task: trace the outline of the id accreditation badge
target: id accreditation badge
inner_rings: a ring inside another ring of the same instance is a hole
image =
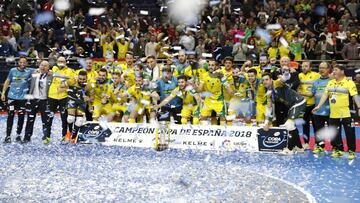
[[[330,99],[330,102],[334,104],[336,103],[336,95],[332,95]]]

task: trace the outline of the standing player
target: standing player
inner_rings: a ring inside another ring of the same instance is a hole
[[[50,112],[51,114],[49,118],[48,129],[47,127],[48,132],[46,134],[43,138],[44,144],[48,144],[51,140],[50,138],[51,134],[51,128],[53,119],[57,110],[60,111],[61,118],[62,124],[62,140],[64,140],[68,130],[67,115],[66,106],[67,108],[67,98],[68,94],[66,85],[64,85],[64,81],[73,78],[75,75],[75,71],[72,69],[66,66],[66,59],[63,57],[59,57],[57,61],[57,65],[52,68],[53,75],[53,79],[49,91],[49,98],[48,100]]]
[[[329,99],[330,107],[330,114],[329,125],[337,128],[338,130],[337,134],[335,138],[331,143],[333,147],[332,157],[338,157],[343,156],[344,150],[341,135],[341,126],[343,126],[346,136],[347,143],[349,150],[348,159],[353,160],[355,157],[356,142],[355,129],[351,123],[352,121],[350,112],[349,101],[349,95],[353,97],[357,105],[360,115],[360,103],[355,83],[351,80],[348,80],[345,75],[345,66],[335,66],[333,72],[335,79],[331,80],[327,85],[324,93],[318,105],[313,109],[313,113],[317,112],[321,108],[325,101]]]
[[[30,88],[28,97],[30,97],[30,103],[26,126],[25,131],[25,135],[23,141],[25,143],[30,141],[33,133],[33,128],[37,113],[40,112],[41,117],[42,121],[43,136],[45,136],[47,132],[49,115],[48,96],[49,87],[51,83],[52,77],[51,73],[49,71],[49,63],[46,61],[42,61],[39,66],[39,74],[32,74]]]
[[[101,115],[102,116],[107,116],[112,112],[111,95],[113,94],[113,90],[112,86],[108,82],[107,77],[109,72],[105,69],[103,68],[99,70],[97,80],[93,81],[90,85],[90,90],[89,90],[92,103],[91,107],[93,108],[93,119],[94,121],[98,121]]]
[[[319,66],[319,72],[321,76],[320,78],[315,81],[312,87],[312,94],[315,98],[315,105],[318,105],[326,87],[330,80],[329,76],[331,72],[331,69],[329,64],[325,62],[321,62]],[[329,118],[330,110],[329,103],[330,102],[326,101],[319,110],[313,113],[313,124],[315,135],[316,135],[319,130],[325,127],[326,123],[329,123]],[[324,143],[317,139],[315,141],[316,143],[316,147],[313,152],[314,154],[318,154],[322,152],[324,152]],[[316,136],[314,137],[317,138]]]
[[[9,87],[8,97],[7,95],[8,100],[7,104],[8,106],[8,110],[7,125],[6,132],[5,143],[11,143],[11,133],[16,109],[18,112],[18,120],[16,133],[17,133],[16,141],[21,141],[21,137],[20,135],[23,127],[25,112],[25,107],[26,101],[24,97],[28,92],[29,88],[29,82],[33,69],[27,68],[26,69],[27,61],[26,57],[20,56],[18,64],[19,66],[11,69],[6,80],[4,84],[1,96],[1,100],[4,101],[6,100],[6,92]]]
[[[80,71],[78,74],[77,79],[72,79],[68,81],[67,81],[66,85],[68,86],[68,98],[67,111],[68,115],[67,117],[67,121],[69,125],[74,125],[73,130],[71,136],[71,141],[75,141],[76,143],[75,137],[76,139],[79,128],[83,125],[86,120],[85,115],[87,104],[90,100],[90,98],[88,94],[87,85],[87,75],[86,71]]]
[[[304,142],[305,142],[304,148],[307,149],[310,138],[310,120],[313,124],[314,122],[313,117],[311,113],[312,110],[315,106],[315,98],[311,92],[313,84],[320,76],[320,74],[311,70],[311,65],[310,61],[304,61],[302,64],[302,73],[299,74],[300,84],[298,88],[298,93],[306,98],[306,108],[304,116],[304,120],[305,122],[303,125]]]
[[[217,72],[218,68],[218,63],[213,59],[209,61],[209,73],[200,83],[197,89],[199,93],[200,92],[206,92],[210,94],[205,98],[203,106],[200,113],[201,118],[200,119],[202,123],[211,117],[212,111],[215,111],[218,118],[220,118],[220,124],[223,125],[225,124],[225,117],[226,113],[224,104],[225,102],[224,95],[223,91],[225,90],[230,95],[234,94],[230,86],[226,80],[222,80],[223,76],[222,72]]]
[[[249,91],[250,89],[248,96],[250,96],[250,99],[254,101],[255,103],[255,110],[254,108],[256,115],[256,121],[258,125],[263,123],[265,121],[266,105],[266,89],[260,78],[257,78],[258,72],[254,69],[249,69],[247,73],[248,75],[248,81]]]

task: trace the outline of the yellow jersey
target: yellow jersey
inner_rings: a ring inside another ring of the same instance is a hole
[[[290,50],[287,48],[283,46],[280,46],[279,49],[280,58],[285,56],[289,56]]]
[[[279,50],[276,46],[276,48],[270,47],[267,52],[270,60],[272,58],[277,58]]]
[[[87,74],[87,81],[90,82],[94,80],[95,80],[96,76],[98,76],[98,72],[93,70],[87,71],[89,70],[85,70]],[[76,77],[79,73],[79,72],[83,70],[84,69],[80,69],[76,71]]]
[[[334,79],[329,81],[328,85],[325,88],[325,93],[329,94],[330,114],[330,118],[347,118],[351,116],[350,112],[349,103],[349,95],[354,96],[358,94],[357,89],[355,83],[351,80],[345,78],[338,82]]]
[[[127,91],[127,94],[132,98],[136,100],[137,103],[141,103],[141,100],[147,100],[150,104],[151,102],[150,92],[148,91],[144,91],[146,90],[136,88],[136,85],[131,86]]]
[[[106,97],[107,99],[108,97],[108,103],[113,93],[113,89],[112,85],[105,82],[106,83],[101,84],[96,81],[92,81],[89,88],[90,88],[90,96],[92,97],[94,106],[99,106],[103,105],[101,100]]]
[[[178,88],[177,86],[175,89],[171,91],[171,96],[176,97],[176,96],[179,97],[183,100],[183,105],[196,105],[196,101],[194,95],[197,94],[195,90],[194,89],[188,90],[180,90],[179,86]]]
[[[226,79],[226,80],[233,92],[235,91],[234,79],[233,78],[233,73],[232,69],[229,71],[226,70],[225,67],[222,67],[221,71]],[[231,99],[232,95],[229,95],[226,90],[224,93],[225,101],[229,102]]]
[[[320,74],[316,72],[311,71],[307,73],[306,74],[302,72],[299,75],[300,84],[298,88],[298,92],[301,94],[307,94],[312,92],[312,88],[315,81],[316,80],[319,78],[320,78]],[[307,106],[310,106],[315,104],[315,97],[313,96],[304,96],[306,100],[307,104]]]
[[[51,84],[49,88],[49,98],[56,99],[63,99],[67,97],[68,96],[67,89],[64,91],[59,92],[59,88],[62,84],[63,81],[74,78],[76,74],[74,70],[70,68],[66,67],[60,69],[56,66],[53,66],[52,71],[54,76]],[[56,77],[57,74],[60,77]]]
[[[129,46],[129,42],[127,41],[126,40],[124,44],[123,44],[119,42],[117,42],[118,51],[117,56],[118,59],[124,59],[128,50]]]
[[[216,77],[212,77],[210,74],[202,81],[204,82],[204,86],[205,92],[212,93],[204,99],[206,100],[210,99],[211,100],[223,101],[224,100],[223,87],[224,86],[226,85],[225,82],[220,79]]]

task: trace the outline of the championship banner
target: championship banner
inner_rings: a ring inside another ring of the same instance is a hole
[[[266,132],[257,127],[237,126],[196,125],[180,125],[174,124],[163,126],[159,125],[139,123],[140,124],[118,123],[114,123],[88,122],[79,130],[78,143],[101,143],[107,145],[115,145],[131,147],[153,148],[157,146],[158,142],[166,142],[168,148],[204,150],[224,150],[228,151],[239,150],[247,152],[268,151],[275,151],[282,150],[287,144],[287,131],[279,128],[274,128]],[[275,144],[273,140],[279,140],[280,137],[280,144]]]

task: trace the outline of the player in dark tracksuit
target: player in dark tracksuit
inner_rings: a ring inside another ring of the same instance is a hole
[[[295,146],[301,149],[302,147],[299,136],[299,132],[295,126],[294,120],[298,118],[303,114],[306,107],[306,101],[304,97],[300,95],[295,91],[291,89],[288,85],[284,83],[282,79],[272,80],[271,74],[265,73],[262,77],[264,86],[268,89],[268,103],[274,103],[276,102],[284,104],[289,110],[285,116],[286,123],[285,121],[284,126],[289,132],[288,150],[292,150]],[[268,128],[269,121],[265,121],[265,129]]]

